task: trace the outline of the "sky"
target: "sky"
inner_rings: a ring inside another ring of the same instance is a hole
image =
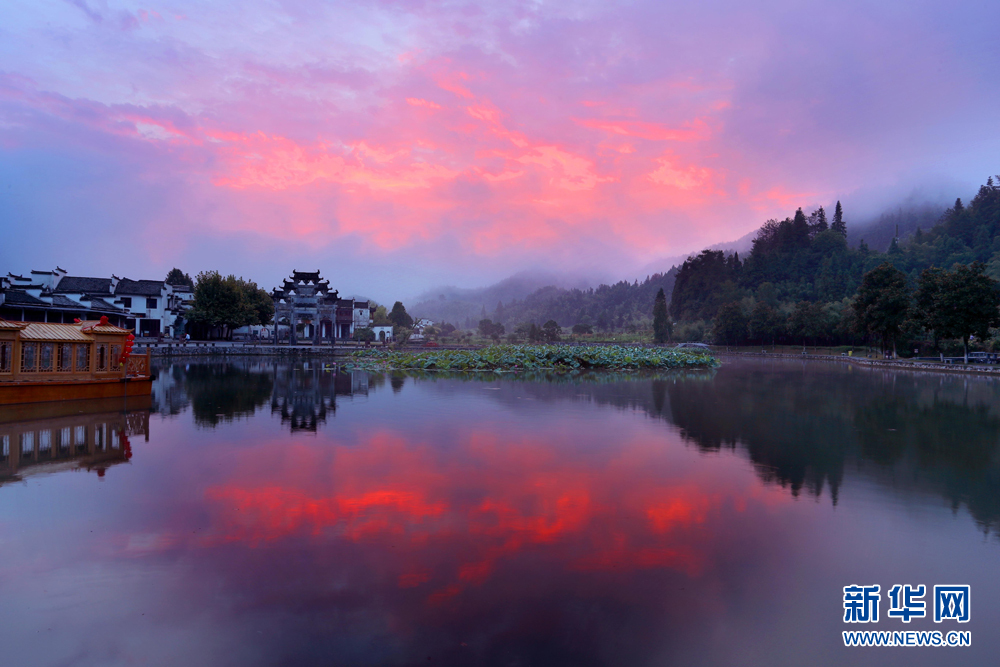
[[[161,279],[171,267],[245,276],[270,290],[293,270],[321,270],[341,292],[390,301],[440,285],[481,286],[527,269],[627,280],[652,261],[738,238],[770,218],[843,200],[847,224],[906,198],[968,197],[999,168],[1000,2],[664,2],[437,2],[203,1],[3,0],[0,25],[0,272],[62,267],[72,274]]]

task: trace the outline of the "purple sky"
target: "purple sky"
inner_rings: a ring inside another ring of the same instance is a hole
[[[294,268],[322,271],[340,291],[391,301],[439,284],[482,285],[528,267],[609,278],[631,278],[650,261],[737,238],[770,218],[843,200],[849,223],[913,194],[933,198],[971,195],[988,175],[1000,171],[1000,4],[993,2],[763,3],[565,2],[548,3],[372,2],[119,3],[78,0],[55,2],[7,0],[0,28],[0,270],[17,273],[60,265],[73,274],[160,278],[174,265],[193,274],[206,268],[243,275],[270,289]]]

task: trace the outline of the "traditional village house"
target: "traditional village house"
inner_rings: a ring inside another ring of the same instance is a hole
[[[32,271],[27,277],[10,273],[0,279],[0,317],[10,320],[29,322],[72,323],[74,319],[89,320],[107,316],[112,324],[124,327],[128,316],[121,307],[114,305],[113,290],[115,279],[72,277],[66,275],[66,271],[58,267],[53,271]]]
[[[29,276],[10,274],[0,279],[0,316],[10,320],[67,323],[76,319],[87,320],[106,315],[113,324],[135,330],[137,335],[150,336],[180,336],[184,330],[183,313],[193,305],[193,292],[188,285],[172,285],[162,281],[121,279],[113,275],[109,278],[69,276],[65,270],[58,267],[52,271],[31,271]]]

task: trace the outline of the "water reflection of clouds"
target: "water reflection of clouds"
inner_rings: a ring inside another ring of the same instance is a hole
[[[986,499],[989,475],[973,469],[993,429],[990,415],[978,413],[990,394],[972,386],[968,404],[954,384],[933,390],[923,381],[893,388],[817,371],[815,380],[790,377],[780,370],[723,368],[710,378],[644,378],[612,383],[466,382],[441,378],[372,379],[367,394],[306,435],[269,414],[266,401],[247,416],[203,429],[189,419],[154,419],[150,441],[96,491],[76,476],[47,476],[48,487],[0,488],[8,558],[0,572],[6,606],[29,613],[0,612],[11,638],[11,659],[52,654],[51,663],[88,663],[72,657],[78,645],[112,646],[90,664],[114,664],[118,656],[163,652],[177,663],[238,664],[412,664],[416,662],[567,664],[740,664],[747,655],[766,656],[768,664],[842,664],[850,658],[834,645],[840,629],[838,587],[862,574],[880,582],[892,575],[927,583],[929,574],[964,576],[986,595],[999,594],[992,575],[996,549],[927,492],[900,500],[897,479],[878,481],[860,495],[856,471],[873,465],[859,435],[845,440],[840,424],[849,423],[871,437],[890,421],[908,417],[907,397],[921,396],[917,410],[942,411],[943,427],[973,420],[970,450],[937,452],[909,429],[897,430],[885,447],[927,467],[937,463],[959,494]],[[791,480],[811,480],[840,465],[840,504],[802,501],[817,488],[804,481],[793,495]],[[95,599],[119,632],[97,642],[85,622]],[[51,618],[64,632],[42,648],[23,640]],[[76,595],[64,612],[38,606],[55,585]],[[898,544],[920,545],[901,561]]]
[[[402,432],[383,431],[347,446],[328,442],[335,452],[296,449],[294,468],[317,471],[321,483],[296,477],[283,483],[273,475],[234,479],[204,491],[212,521],[209,535],[198,540],[205,547],[234,541],[258,548],[294,537],[310,540],[315,547],[330,540],[348,540],[376,550],[390,547],[399,558],[393,577],[401,587],[423,589],[429,603],[438,604],[470,587],[478,586],[516,559],[543,558],[570,572],[621,572],[664,567],[692,576],[703,574],[712,558],[713,535],[726,532],[720,527],[758,501],[761,493],[750,478],[717,490],[720,481],[705,477],[701,471],[676,472],[660,443],[633,432],[617,439],[604,456],[575,459],[566,455],[583,432],[560,424],[561,438],[551,432],[535,438],[495,422],[467,431],[462,440],[445,451]],[[593,436],[593,423],[584,427]]]

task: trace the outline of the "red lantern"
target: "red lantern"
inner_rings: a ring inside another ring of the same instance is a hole
[[[120,359],[120,363],[124,364],[129,357],[132,351],[134,343],[135,336],[130,332],[125,338],[123,349]]]

